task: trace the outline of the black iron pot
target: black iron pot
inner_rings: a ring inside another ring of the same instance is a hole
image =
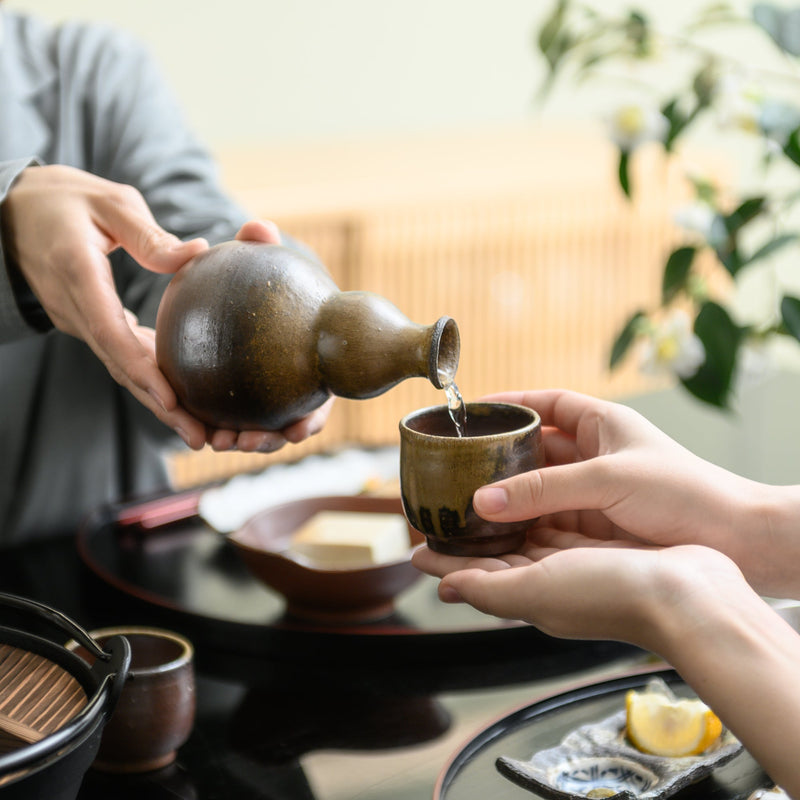
[[[0,592],[0,614],[31,616],[81,644],[98,659],[90,666],[81,658],[65,648],[63,644],[19,628],[0,625],[0,643],[23,649],[54,662],[72,676],[86,693],[88,701],[79,713],[58,729],[36,742],[22,746],[0,756],[0,799],[5,800],[74,800],[78,793],[85,774],[96,755],[105,723],[109,719],[127,677],[130,661],[130,645],[123,636],[115,636],[104,643],[105,651],[80,627],[62,613],[38,602]]]

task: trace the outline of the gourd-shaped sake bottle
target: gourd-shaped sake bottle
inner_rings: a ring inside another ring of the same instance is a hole
[[[429,326],[414,324],[386,298],[370,292],[340,291],[321,263],[291,248],[254,242],[230,241],[215,246],[192,259],[173,277],[161,301],[156,322],[156,359],[185,409],[212,427],[240,430],[280,430],[322,405],[330,395],[361,399],[377,396],[408,377],[426,377],[438,388],[445,388],[455,376],[461,346],[456,321],[446,316]]]

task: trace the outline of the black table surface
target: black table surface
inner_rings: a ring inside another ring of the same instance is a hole
[[[500,647],[495,654],[477,646],[472,660],[468,649],[459,648],[455,664],[440,654],[435,663],[370,661],[333,658],[329,646],[316,658],[305,647],[302,654],[252,655],[221,646],[218,634],[207,644],[199,630],[180,631],[181,617],[164,617],[163,609],[137,601],[101,581],[79,557],[72,538],[28,545],[7,551],[0,561],[1,589],[53,605],[87,629],[123,623],[157,625],[190,634],[196,649],[198,715],[191,737],[180,750],[176,764],[162,771],[140,776],[108,776],[89,771],[78,798],[237,800],[417,800],[433,797],[437,778],[451,757],[481,729],[515,709],[562,688],[614,677],[648,661],[646,654],[617,643],[552,641],[543,648],[541,635],[514,642],[515,652]]]

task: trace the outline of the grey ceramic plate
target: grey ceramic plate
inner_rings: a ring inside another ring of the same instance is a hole
[[[702,754],[684,757],[660,757],[643,753],[629,743],[625,734],[626,712],[624,708],[598,721],[585,724],[568,733],[558,746],[537,751],[527,760],[504,756],[498,759],[497,768],[508,778],[547,797],[562,800],[591,797],[608,797],[624,800],[662,800],[710,775],[712,771],[736,757],[742,750],[741,744],[726,730],[719,740]],[[654,677],[647,683],[646,690],[660,692],[673,701],[676,696],[661,677]]]
[[[672,669],[651,669],[637,671],[609,680],[587,684],[534,700],[529,704],[507,713],[474,734],[444,765],[433,794],[434,800],[529,800],[533,798],[586,797],[571,791],[556,795],[551,788],[537,788],[530,782],[523,784],[501,770],[502,758],[528,762],[535,753],[558,747],[571,732],[606,719],[623,710],[627,689],[642,689],[653,675],[661,676],[678,696],[691,697],[693,693]],[[698,779],[672,796],[675,800],[746,800],[756,790],[774,784],[746,750],[724,763],[717,763],[705,777],[694,776]],[[604,769],[604,764],[594,764],[597,771]]]

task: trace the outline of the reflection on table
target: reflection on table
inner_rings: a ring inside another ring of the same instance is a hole
[[[637,650],[611,643],[581,643],[550,640],[537,633],[501,647],[468,647],[468,637],[455,640],[452,652],[440,647],[422,652],[431,659],[414,658],[414,637],[406,638],[408,653],[396,642],[382,652],[374,647],[358,647],[358,640],[341,636],[338,654],[335,634],[322,635],[325,644],[314,654],[314,633],[299,654],[291,649],[267,656],[243,651],[233,639],[230,648],[220,647],[219,631],[212,631],[211,642],[204,641],[202,621],[181,631],[183,615],[136,600],[106,585],[79,560],[72,540],[22,546],[0,562],[0,580],[5,590],[40,600],[66,613],[87,628],[126,623],[161,625],[191,636],[197,649],[198,711],[194,730],[173,768],[139,776],[118,776],[89,772],[79,795],[80,800],[136,797],[195,800],[409,800],[430,797],[439,772],[448,757],[477,726],[542,692],[584,678],[609,674],[643,658]],[[348,643],[355,644],[354,653],[348,653]]]

